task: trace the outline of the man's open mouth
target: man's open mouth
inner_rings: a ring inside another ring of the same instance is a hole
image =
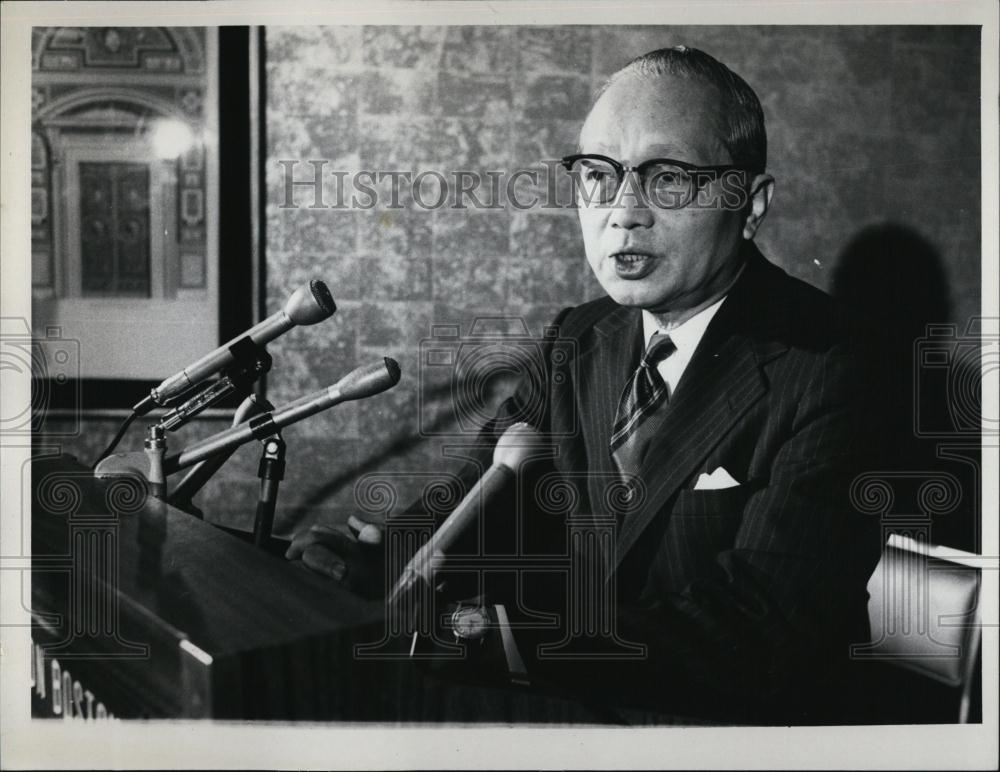
[[[655,257],[647,253],[637,252],[623,252],[612,253],[611,257],[614,262],[616,274],[621,278],[633,280],[643,278],[655,267]]]
[[[629,263],[632,262],[637,262],[642,260],[651,259],[652,256],[641,253],[616,253],[614,256],[616,260]]]

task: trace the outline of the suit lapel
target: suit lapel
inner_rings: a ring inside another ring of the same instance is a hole
[[[734,334],[710,349],[701,346],[688,366],[658,430],[646,453],[639,477],[646,485],[645,502],[637,512],[625,518],[619,537],[617,556],[618,563],[662,509],[667,501],[754,402],[761,398],[767,389],[750,342]]]
[[[759,299],[769,297],[761,284],[769,270],[774,270],[751,244],[748,249],[746,269],[706,331],[668,404],[660,426],[647,451],[640,475],[646,487],[644,505],[625,518],[619,535],[615,566],[619,563],[661,511],[670,498],[755,402],[767,392],[767,384],[761,371],[763,362],[783,352],[788,346],[775,340],[774,332],[781,326],[782,309],[769,308]]]
[[[621,392],[640,359],[642,342],[641,327],[641,312],[637,309],[619,307],[595,325],[596,340],[594,346],[578,359],[581,426],[588,451],[589,473],[587,479],[588,496],[593,514],[612,514],[603,510],[607,484],[618,475],[608,450],[610,437]]]

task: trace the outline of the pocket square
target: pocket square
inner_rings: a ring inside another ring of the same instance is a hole
[[[701,473],[695,483],[694,490],[717,490],[735,487],[741,485],[723,467],[719,467],[710,474]]]

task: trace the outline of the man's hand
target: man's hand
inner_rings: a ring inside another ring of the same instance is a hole
[[[384,595],[385,585],[383,552],[382,548],[383,532],[381,526],[364,522],[352,514],[345,525],[334,526],[318,524],[296,534],[285,554],[286,559],[292,560],[301,559],[306,566],[316,572],[342,583],[354,592],[367,597],[377,597]]]

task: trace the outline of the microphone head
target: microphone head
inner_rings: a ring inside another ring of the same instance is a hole
[[[493,464],[506,466],[512,470],[516,469],[536,451],[544,442],[544,437],[538,430],[524,422],[519,422],[510,426],[500,438],[493,454]]]
[[[334,387],[344,401],[360,399],[372,396],[392,388],[400,381],[401,371],[397,362],[393,359],[385,357],[382,361],[359,367],[341,379]]]
[[[288,318],[296,325],[312,325],[324,320],[333,315],[336,310],[336,305],[326,284],[321,280],[313,279],[307,285],[303,285],[290,296],[283,309]]]

